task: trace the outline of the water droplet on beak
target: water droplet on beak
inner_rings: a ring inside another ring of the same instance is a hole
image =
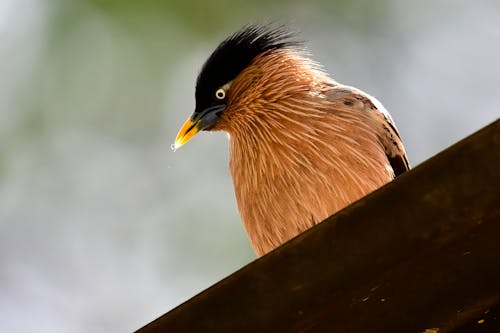
[[[178,149],[177,148],[175,144],[171,144],[171,146],[170,147],[173,152],[174,152]]]

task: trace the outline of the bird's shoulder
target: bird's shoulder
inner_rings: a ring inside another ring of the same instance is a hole
[[[374,97],[356,88],[349,86],[337,84],[329,86],[325,91],[324,95],[332,104],[334,109],[356,111],[366,116],[373,125],[376,131],[381,144],[383,147],[389,162],[394,172],[394,175],[397,176],[409,170],[410,168],[405,149],[395,124],[391,116],[382,104]]]

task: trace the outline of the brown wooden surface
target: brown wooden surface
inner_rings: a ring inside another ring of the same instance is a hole
[[[140,333],[159,332],[419,332],[438,327],[440,332],[500,332],[497,316],[500,304],[500,120],[492,124],[432,158],[375,192],[355,203],[267,255],[255,261],[139,330]]]

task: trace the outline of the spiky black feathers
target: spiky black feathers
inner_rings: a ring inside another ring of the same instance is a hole
[[[301,46],[300,42],[291,40],[296,34],[283,27],[273,28],[269,26],[251,25],[243,28],[226,39],[219,45],[207,60],[203,66],[197,80],[196,89],[196,110],[200,111],[221,102],[215,99],[215,91],[222,86],[236,78],[237,75],[250,64],[255,57],[267,51],[286,48],[296,48]]]

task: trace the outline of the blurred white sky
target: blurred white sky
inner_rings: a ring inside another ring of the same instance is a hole
[[[194,83],[201,64],[220,40],[233,30],[223,27],[209,37],[191,31],[187,23],[172,12],[161,12],[160,18],[144,17],[134,11],[118,18],[83,1],[70,5],[65,1],[0,0],[0,332],[117,332],[137,329],[245,264],[254,258],[237,214],[227,163],[227,141],[224,135],[203,133],[175,154],[169,150],[178,128],[194,108]],[[355,85],[380,99],[395,119],[414,165],[496,119],[500,113],[500,5],[495,1],[466,1],[418,2],[384,1],[383,12],[368,14],[355,6],[339,15],[331,5],[291,3],[279,16],[301,29],[315,58],[340,82]],[[273,19],[264,7],[227,25],[236,27],[252,21]]]

